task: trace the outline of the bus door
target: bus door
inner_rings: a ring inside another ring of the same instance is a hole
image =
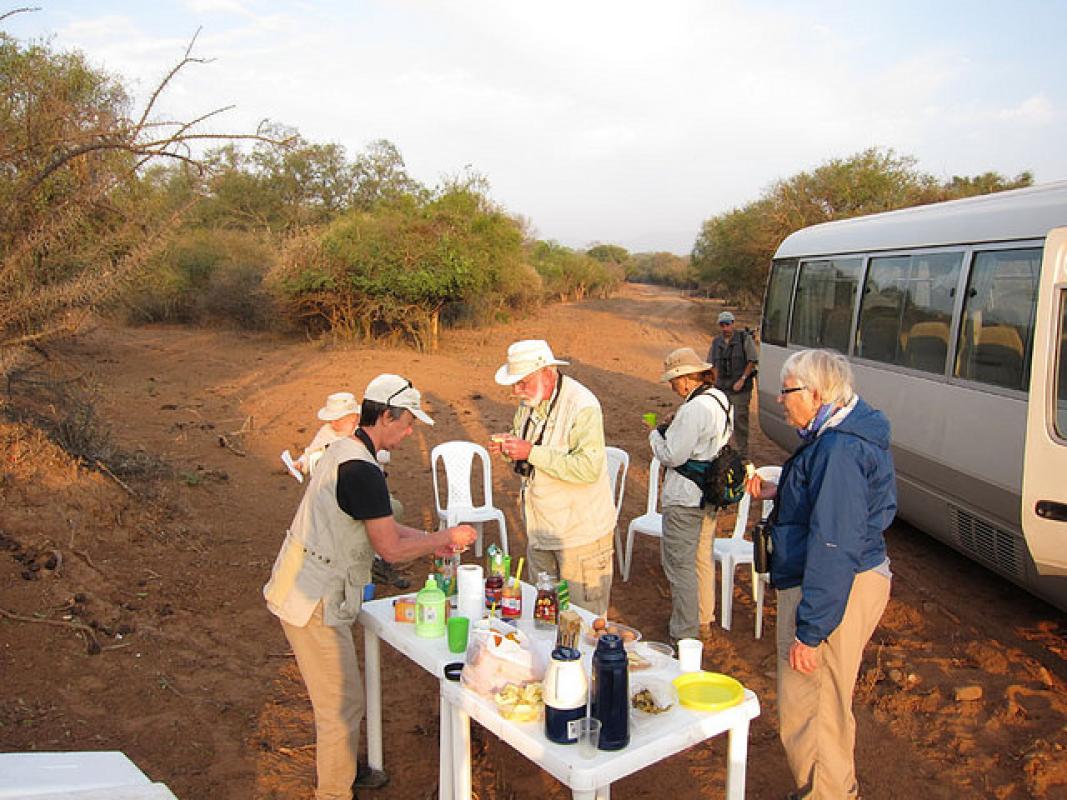
[[[1036,314],[1023,472],[1022,509],[1022,528],[1039,574],[1048,575],[1067,575],[1067,227],[1053,229],[1046,240],[1041,271]]]

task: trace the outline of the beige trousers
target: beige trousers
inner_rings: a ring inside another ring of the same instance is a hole
[[[360,729],[365,710],[365,695],[356,653],[351,626],[328,626],[323,624],[323,610],[320,602],[306,626],[300,628],[281,621],[285,634],[292,648],[312,703],[316,733],[317,800],[352,800],[352,786],[356,776]]]
[[[700,637],[700,625],[707,625],[714,620],[715,606],[715,573],[712,549],[716,526],[716,512],[698,507],[666,506],[663,510],[663,520],[661,546],[661,564],[670,585],[672,606],[668,632],[673,640]]]
[[[812,674],[805,675],[792,669],[789,663],[789,651],[795,639],[796,611],[801,599],[801,587],[778,591],[777,631],[779,732],[800,797],[809,800],[841,800],[859,796],[854,766],[855,722],[852,710],[853,693],[864,648],[872,635],[887,605],[891,581],[883,575],[870,570],[855,576],[842,622],[819,647],[820,665]]]
[[[536,581],[537,574],[541,571],[567,581],[571,602],[600,616],[606,615],[608,609],[613,572],[613,532],[601,539],[585,545],[559,550],[543,550],[532,547],[527,548],[528,574]]]

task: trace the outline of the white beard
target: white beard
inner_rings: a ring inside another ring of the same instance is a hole
[[[543,402],[544,396],[543,388],[539,387],[534,397],[532,398],[521,398],[520,401],[521,405],[530,408],[534,408]]]

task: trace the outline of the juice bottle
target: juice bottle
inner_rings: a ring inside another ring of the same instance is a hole
[[[498,608],[501,606],[504,582],[503,576],[498,574],[491,574],[485,581],[485,606],[487,610],[491,610],[494,606]]]
[[[501,601],[501,615],[504,620],[511,621],[516,621],[521,617],[522,611],[522,587],[520,581],[516,578],[507,581],[503,587]]]
[[[487,563],[485,586],[485,608],[490,611],[495,605],[499,609],[502,599],[502,591],[505,583],[504,568],[504,556],[501,550],[494,543],[486,549]]]
[[[538,573],[537,587],[538,591],[533,613],[536,629],[549,629],[555,627],[558,623],[558,599],[556,582],[553,577],[544,572]]]

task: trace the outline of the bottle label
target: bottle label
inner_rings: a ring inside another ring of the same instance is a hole
[[[439,620],[439,612],[437,608],[433,606],[424,606],[419,606],[421,621],[424,624],[437,624]]]
[[[501,600],[501,606],[502,616],[507,617],[517,617],[521,616],[521,610],[522,604],[521,599],[521,595],[504,595]]]
[[[577,719],[571,720],[567,722],[567,738],[570,740],[577,740],[579,733],[579,729],[581,718]]]

